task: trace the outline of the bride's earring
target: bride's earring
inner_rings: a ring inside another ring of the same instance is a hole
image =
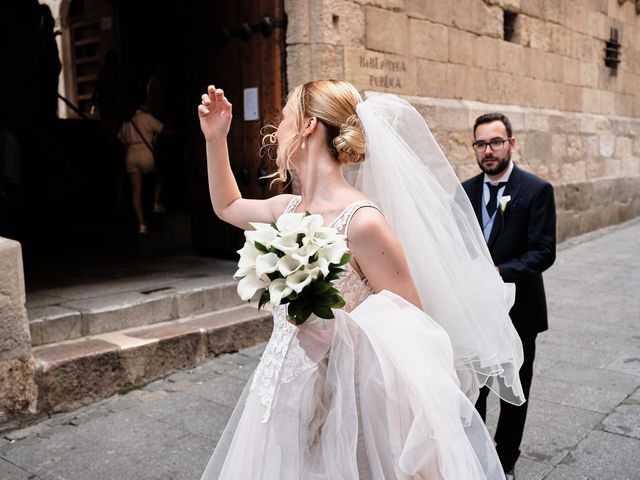
[[[306,149],[306,136],[303,135],[303,141],[301,145],[301,149],[303,150]]]

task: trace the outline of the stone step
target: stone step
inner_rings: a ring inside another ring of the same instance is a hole
[[[225,280],[213,279],[208,277],[183,280],[178,283],[166,285],[147,286],[137,290],[111,292],[101,295],[64,301],[51,305],[28,307],[29,322],[33,346],[40,346],[73,339],[183,318],[190,316],[236,307],[244,304],[236,292],[236,282],[229,277]]]
[[[245,305],[211,313],[193,315],[183,318],[111,332],[35,347],[32,351],[37,363],[38,411],[47,413],[69,411],[124,390],[138,386],[167,375],[178,369],[191,368],[208,356],[237,351],[267,340],[272,330],[271,313],[257,310],[254,304]]]

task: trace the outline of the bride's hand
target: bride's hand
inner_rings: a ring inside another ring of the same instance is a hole
[[[207,142],[216,142],[225,139],[229,131],[232,117],[232,105],[226,98],[222,89],[216,89],[213,85],[209,85],[206,93],[202,95],[202,104],[198,106],[198,111],[201,129]]]

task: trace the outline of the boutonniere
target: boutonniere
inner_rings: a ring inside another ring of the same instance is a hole
[[[504,214],[507,206],[511,199],[511,195],[501,196],[499,203],[499,209],[501,216],[502,229],[504,226]]]

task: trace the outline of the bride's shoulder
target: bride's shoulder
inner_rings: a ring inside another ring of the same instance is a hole
[[[367,239],[371,240],[371,237],[378,237],[381,233],[391,232],[391,227],[382,213],[372,202],[364,201],[360,207],[354,212],[350,219],[348,227],[348,236],[352,242],[357,242],[361,240]]]

